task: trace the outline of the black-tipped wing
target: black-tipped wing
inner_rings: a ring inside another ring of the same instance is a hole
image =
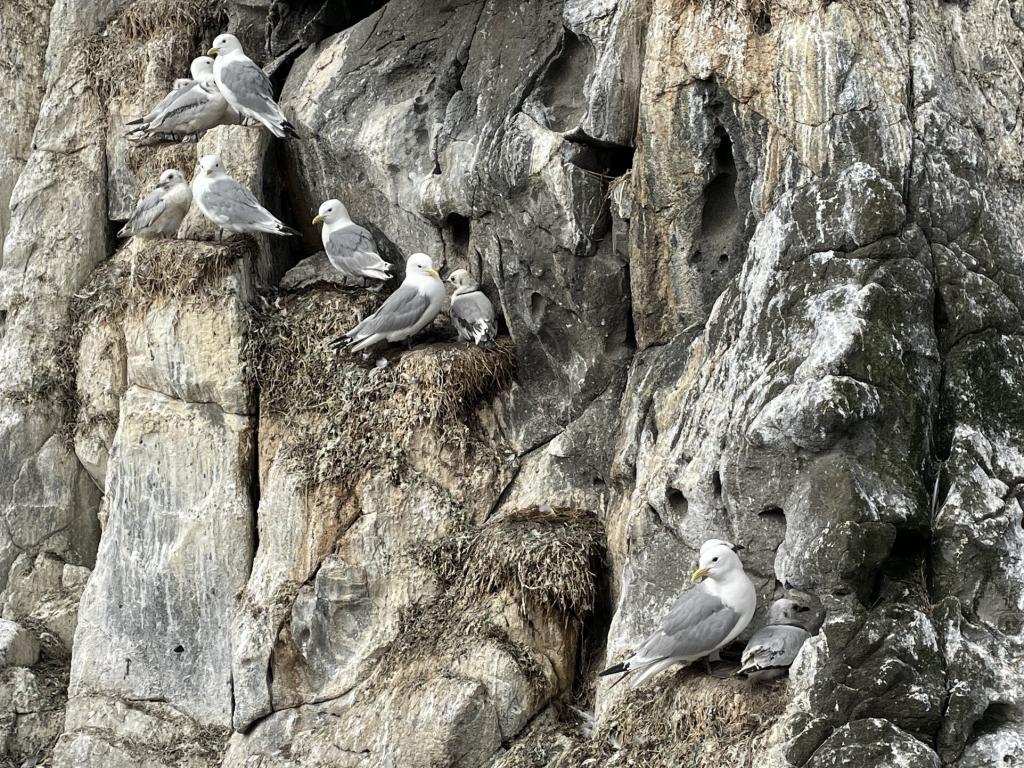
[[[462,338],[484,341],[493,339],[495,332],[495,311],[490,301],[482,291],[477,290],[471,293],[463,294],[453,297],[450,315],[453,325]]]
[[[392,294],[376,312],[365,319],[345,335],[354,340],[364,339],[376,334],[387,334],[411,328],[422,318],[429,305],[428,297],[409,285],[403,284]]]
[[[637,650],[636,657],[648,660],[675,658],[698,658],[712,652],[722,644],[735,627],[740,615],[707,590],[702,582],[683,593],[675,602],[662,619],[658,630]]]

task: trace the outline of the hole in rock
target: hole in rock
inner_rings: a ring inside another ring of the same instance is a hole
[[[8,310],[0,310],[0,338],[4,337],[6,330],[6,325],[8,314]]]
[[[772,28],[772,22],[770,14],[767,7],[761,7],[754,18],[753,25],[756,35],[764,35],[770,32]]]
[[[702,213],[702,233],[704,241],[723,242],[726,246],[735,228],[738,209],[736,193],[737,170],[733,154],[732,141],[723,128],[719,127],[715,132],[718,143],[713,155],[713,166],[716,172],[704,190],[704,203]]]
[[[968,743],[971,743],[982,737],[1003,732],[1016,731],[1020,726],[1021,719],[1024,715],[1024,710],[1010,703],[1004,702],[992,701],[973,725]]]
[[[671,487],[667,490],[666,497],[667,501],[673,512],[678,515],[685,515],[688,510],[688,501],[685,496],[680,490]]]
[[[713,474],[711,480],[712,489],[716,497],[720,499],[722,495],[722,481],[720,472],[716,470]]]
[[[585,114],[587,103],[586,99],[587,89],[583,87],[593,71],[595,62],[595,52],[590,43],[579,38],[568,29],[564,29],[559,50],[542,75],[534,94],[544,106],[549,129],[556,132],[564,132],[575,128]]]
[[[450,251],[450,256],[446,252],[446,262],[451,267],[457,265],[468,266],[468,253],[471,234],[471,223],[469,219],[456,213],[448,214],[444,222],[443,240]]]
[[[185,650],[183,646],[179,644],[173,648],[173,652],[176,653],[181,653]]]
[[[594,580],[594,606],[592,611],[583,617],[575,663],[576,672],[574,676],[572,692],[572,701],[582,708],[587,709],[592,708],[594,701],[596,674],[604,654],[611,622],[614,614],[609,566],[603,553],[591,557],[590,569]]]
[[[542,294],[535,292],[531,294],[530,305],[531,318],[536,325],[540,325],[546,310],[547,300]]]
[[[767,506],[759,513],[759,517],[770,520],[779,522],[784,525],[786,522],[785,514],[781,507],[775,506]]]

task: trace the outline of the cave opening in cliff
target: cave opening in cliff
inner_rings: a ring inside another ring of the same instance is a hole
[[[446,249],[445,261],[450,270],[459,266],[469,268],[472,273],[478,265],[470,265],[468,260],[471,235],[471,219],[457,213],[451,213],[445,219],[442,234]],[[476,270],[477,275],[480,270]]]

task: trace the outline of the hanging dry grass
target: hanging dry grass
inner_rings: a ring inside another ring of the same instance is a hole
[[[305,475],[311,485],[342,482],[364,469],[389,472],[395,476],[415,433],[425,427],[436,428],[448,440],[466,439],[468,428],[461,422],[477,403],[510,383],[515,364],[511,340],[501,339],[494,350],[487,351],[460,343],[442,343],[404,353],[393,349],[386,351],[387,367],[377,368],[346,352],[332,350],[326,342],[342,334],[375,309],[381,298],[365,292],[316,291],[290,296],[282,306],[252,313],[247,354],[251,374],[261,393],[261,408],[293,428],[296,439],[283,449],[293,469]]]
[[[99,96],[104,103],[125,93],[135,93],[143,80],[146,67],[156,63],[168,85],[187,71],[192,58],[205,50],[203,45],[215,30],[219,30],[227,22],[222,3],[202,0],[180,0],[170,4],[163,0],[137,0],[124,8],[100,33],[85,42],[82,62]]]

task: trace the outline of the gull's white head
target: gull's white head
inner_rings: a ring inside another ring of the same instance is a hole
[[[345,206],[338,199],[332,199],[323,203],[320,207],[317,215],[313,220],[314,225],[322,222],[330,224],[340,221],[346,221],[350,220],[348,212]]]
[[[447,278],[448,282],[457,288],[469,288],[474,289],[478,287],[478,283],[470,274],[466,269],[456,269]]]
[[[742,564],[736,552],[743,547],[722,540],[710,539],[701,544],[698,567],[692,574],[692,580],[697,581],[706,577],[717,580],[724,578],[737,570],[742,571]]]
[[[212,47],[208,50],[208,55],[225,55],[237,52],[242,52],[242,47],[239,41],[234,35],[227,33],[223,33],[214,40]]]
[[[200,164],[202,171],[209,175],[224,174],[224,167],[221,158],[219,154],[210,154],[200,158]]]
[[[200,56],[192,60],[190,67],[190,71],[192,79],[200,82],[208,78],[213,75],[214,60],[208,56]]]
[[[417,253],[410,256],[406,263],[406,273],[407,277],[418,276],[427,276],[438,280],[438,273],[433,267],[432,260],[428,255],[421,253]]]
[[[783,625],[804,626],[807,614],[811,611],[811,607],[791,599],[783,598],[777,600],[770,606],[768,614],[768,624],[775,625]]]
[[[158,182],[158,186],[165,188],[181,183],[186,183],[183,174],[176,169],[166,169],[161,175]]]

